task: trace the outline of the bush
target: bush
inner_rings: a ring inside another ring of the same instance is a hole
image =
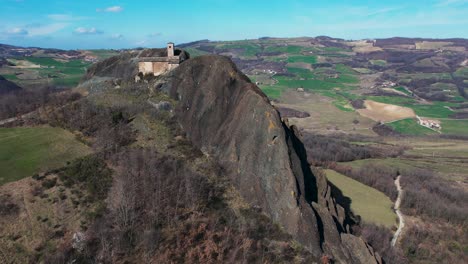
[[[59,174],[60,179],[64,182],[65,186],[70,187],[76,184],[83,184],[86,188],[92,201],[103,199],[105,198],[110,187],[112,179],[110,169],[108,169],[104,161],[94,155],[92,155],[75,160],[61,172]]]
[[[57,182],[57,178],[53,178],[51,179],[46,179],[42,182],[42,186],[46,189],[49,189],[55,186]]]

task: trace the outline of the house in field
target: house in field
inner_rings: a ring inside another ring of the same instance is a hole
[[[422,126],[424,126],[431,129],[441,129],[441,125],[439,120],[434,120],[422,118],[418,116],[416,116],[418,121],[418,124]]]
[[[142,73],[143,75],[152,74],[155,76],[158,76],[170,71],[178,67],[181,62],[181,58],[179,55],[175,55],[175,50],[174,43],[171,42],[167,44],[167,56],[159,57],[139,57],[138,62],[139,73]]]

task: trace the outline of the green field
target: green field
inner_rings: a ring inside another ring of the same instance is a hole
[[[37,172],[59,167],[64,165],[66,161],[69,161],[81,156],[91,153],[91,149],[85,145],[76,140],[73,134],[60,128],[55,128],[45,126],[41,127],[0,128],[0,170],[2,173],[0,176],[0,185],[27,177]]]
[[[52,58],[46,57],[28,57],[24,58],[18,58],[17,60],[13,60],[17,63],[21,63],[25,61],[42,66],[38,68],[27,69],[37,73],[41,80],[48,83],[52,83],[57,86],[72,87],[76,86],[79,82],[81,78],[86,72],[87,67],[89,67],[90,63],[80,60],[71,60],[67,61],[57,60]],[[12,78],[9,79],[13,80]]]
[[[296,56],[289,56],[287,60],[290,63],[295,63],[300,62],[304,63],[315,64],[317,61],[317,57],[315,56],[307,56],[300,55]]]
[[[408,90],[401,86],[394,88],[395,90],[405,93],[407,95],[411,95],[411,94]]]
[[[332,170],[325,170],[327,178],[330,182],[342,191],[344,195],[351,199],[351,209],[357,214],[361,216],[364,221],[384,226],[391,227],[396,224],[396,215],[392,209],[393,203],[385,194],[379,191]]]
[[[384,60],[370,60],[370,63],[373,65],[382,66],[386,66],[387,64],[388,63]]]
[[[418,124],[416,120],[412,118],[408,118],[408,119],[401,120],[385,124],[391,127],[396,131],[402,134],[416,136],[433,135],[437,134],[437,132],[425,127]]]
[[[468,135],[468,120],[441,120],[442,131],[444,134],[463,135]]]
[[[467,79],[468,77],[468,67],[461,67],[463,68],[459,68],[454,74],[455,77],[463,78]]]

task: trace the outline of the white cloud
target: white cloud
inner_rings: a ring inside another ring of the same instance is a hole
[[[11,28],[3,32],[6,36],[22,36],[29,37],[46,36],[56,32],[64,28],[69,24],[65,23],[53,23],[51,24],[45,24],[47,25],[38,24],[28,25],[24,27],[17,27]]]
[[[41,36],[48,35],[63,29],[69,25],[68,23],[53,23],[51,24],[43,25],[39,25],[32,27],[28,28],[28,36]]]
[[[97,12],[110,12],[115,13],[122,12],[124,9],[120,6],[110,6],[112,7],[108,7],[103,9],[96,9]]]
[[[28,35],[28,31],[26,29],[18,27],[13,28],[9,29],[5,32],[7,35],[14,36],[23,36]]]
[[[438,2],[437,2],[435,6],[441,7],[445,6],[458,5],[462,5],[468,3],[468,0],[443,0]]]
[[[154,32],[156,33],[152,33],[148,35],[148,37],[153,38],[158,37],[162,35],[162,33],[158,32]]]
[[[75,35],[76,34],[83,35],[89,35],[102,34],[103,32],[93,27],[89,28],[81,27],[79,27],[74,30]]]
[[[119,40],[124,38],[125,37],[121,34],[114,34],[110,37],[113,39],[115,39]]]
[[[89,19],[86,17],[77,17],[67,14],[51,14],[47,15],[47,17],[52,20],[59,21],[75,21]]]

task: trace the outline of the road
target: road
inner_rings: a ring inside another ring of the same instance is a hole
[[[404,227],[405,226],[404,217],[400,210],[400,207],[402,199],[403,194],[403,190],[401,187],[400,181],[401,175],[399,175],[395,180],[395,185],[398,191],[398,195],[394,208],[398,217],[399,217],[399,226],[396,232],[395,233],[391,243],[392,246],[395,246],[398,239],[401,234]]]

